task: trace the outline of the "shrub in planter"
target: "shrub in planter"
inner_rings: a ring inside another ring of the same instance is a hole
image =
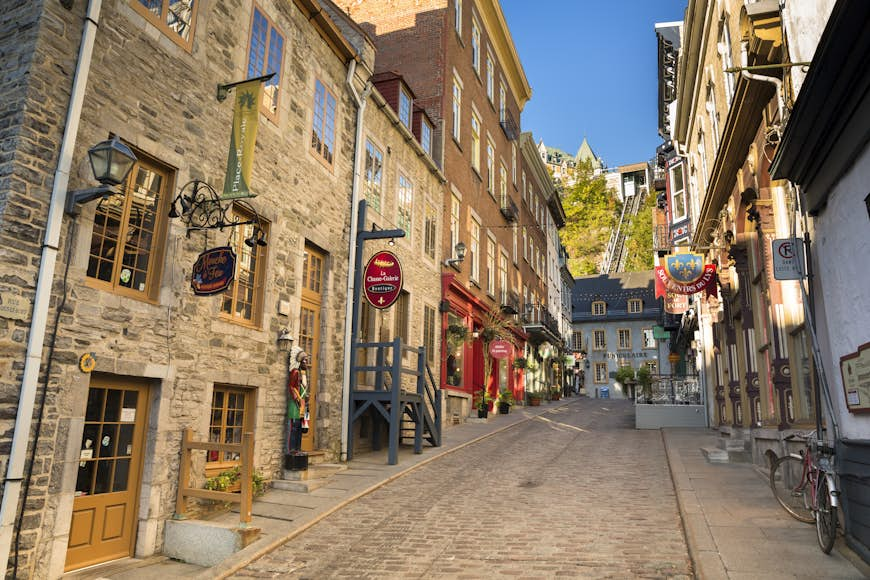
[[[499,393],[497,400],[499,414],[508,414],[512,405],[514,404],[514,399],[513,395],[511,391],[507,389],[502,389]]]

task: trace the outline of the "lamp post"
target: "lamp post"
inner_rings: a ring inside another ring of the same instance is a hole
[[[88,150],[88,156],[94,177],[101,185],[97,187],[79,190],[69,191],[66,198],[65,212],[70,215],[77,215],[77,204],[86,203],[98,198],[104,198],[116,192],[115,187],[124,182],[137,159],[132,150],[120,141],[116,134],[112,139],[103,141],[95,145]]]

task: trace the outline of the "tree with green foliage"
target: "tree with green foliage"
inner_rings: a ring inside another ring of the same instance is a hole
[[[631,217],[628,223],[624,224],[625,232],[625,259],[623,265],[623,270],[629,272],[650,270],[654,267],[653,252],[653,216],[655,195],[651,194],[646,196],[642,205],[635,216]]]
[[[574,277],[599,273],[600,265],[612,231],[618,222],[621,206],[612,189],[608,188],[603,174],[595,175],[590,160],[578,162],[575,174],[576,182],[562,190],[562,201],[566,216],[566,225],[560,232],[560,238],[569,255],[568,267]]]

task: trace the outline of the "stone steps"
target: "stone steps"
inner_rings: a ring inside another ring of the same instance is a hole
[[[310,463],[307,470],[296,471],[284,470],[282,479],[273,481],[272,486],[277,489],[299,493],[308,493],[322,487],[328,483],[331,476],[342,471],[346,470],[346,465],[326,463]]]

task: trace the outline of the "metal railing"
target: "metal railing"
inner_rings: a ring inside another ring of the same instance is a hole
[[[667,375],[655,375],[651,385],[646,390],[638,386],[637,391],[636,404],[642,404],[698,405],[702,404],[700,385],[697,376]]]

